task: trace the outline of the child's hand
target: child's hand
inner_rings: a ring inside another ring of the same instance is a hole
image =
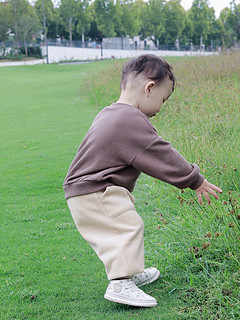
[[[202,204],[202,194],[206,199],[208,204],[212,203],[211,202],[211,200],[209,194],[213,196],[214,198],[219,199],[219,198],[215,191],[222,193],[222,190],[216,186],[212,184],[210,184],[205,178],[204,181],[202,183],[195,191],[197,195],[198,200],[200,205]]]

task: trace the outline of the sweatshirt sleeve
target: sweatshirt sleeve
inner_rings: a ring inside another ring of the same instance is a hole
[[[161,137],[157,137],[154,141],[144,148],[134,159],[131,165],[138,170],[146,174],[163,181],[175,186],[181,189],[188,188],[188,187],[194,190],[198,188],[202,183],[204,178],[199,172],[199,168],[196,164],[192,164],[188,163],[180,153],[172,147],[170,143],[165,141]]]

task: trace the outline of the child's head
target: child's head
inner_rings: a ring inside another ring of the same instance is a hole
[[[138,97],[137,106],[143,112],[150,117],[156,114],[160,109],[162,103],[169,98],[172,93],[174,89],[175,83],[175,77],[171,67],[166,61],[154,55],[150,54],[145,54],[135,58],[131,59],[124,65],[122,73],[121,84],[121,92],[127,94],[135,91],[134,95]]]
[[[172,71],[172,67],[164,60],[152,54],[145,54],[135,58],[131,59],[124,65],[122,73],[121,84],[121,90],[125,90],[126,84],[130,77],[136,78],[140,76],[146,79],[153,80],[158,86],[167,76],[173,83],[173,91],[175,84],[175,77]]]

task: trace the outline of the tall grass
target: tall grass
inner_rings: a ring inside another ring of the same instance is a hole
[[[221,187],[223,191],[219,201],[213,201],[210,206],[206,205],[199,206],[193,191],[186,190],[182,191],[149,177],[142,175],[135,190],[138,211],[145,221],[145,233],[146,261],[159,267],[163,275],[161,287],[159,291],[159,300],[161,290],[167,290],[169,294],[174,295],[178,298],[180,305],[174,312],[185,319],[240,319],[240,208],[239,204],[240,196],[239,178],[240,148],[239,112],[240,92],[240,56],[235,54],[206,57],[202,57],[179,60],[175,59],[171,60],[177,79],[176,90],[170,99],[162,106],[162,110],[152,121],[160,136],[169,141],[191,162],[198,163],[200,170],[209,181]],[[123,61],[118,61],[104,71],[104,79],[99,83],[97,74],[90,80],[94,87],[90,91],[91,100],[98,106],[103,107],[118,99],[121,70]]]
[[[0,68],[1,104],[1,130],[0,193],[0,233],[1,237],[0,256],[0,320],[22,319],[98,319],[160,319],[164,320],[187,319],[239,319],[239,175],[239,57],[230,55],[210,58],[170,58],[178,79],[176,90],[169,101],[164,104],[159,115],[152,120],[160,135],[171,142],[189,161],[198,163],[206,178],[223,188],[221,199],[210,206],[198,206],[193,192],[188,190],[184,192],[145,175],[141,176],[134,191],[138,211],[145,223],[145,246],[146,266],[153,265],[160,269],[162,276],[160,280],[143,289],[158,299],[158,307],[149,309],[133,308],[108,302],[103,297],[108,283],[102,263],[84,240],[78,234],[64,198],[62,183],[78,147],[99,109],[118,99],[122,61],[104,61],[80,65],[53,65]]]

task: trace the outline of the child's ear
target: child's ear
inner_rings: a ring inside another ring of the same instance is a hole
[[[151,81],[147,82],[147,84],[145,86],[144,90],[147,95],[148,96],[149,96],[151,92],[153,87],[154,87],[155,83],[152,79]]]

